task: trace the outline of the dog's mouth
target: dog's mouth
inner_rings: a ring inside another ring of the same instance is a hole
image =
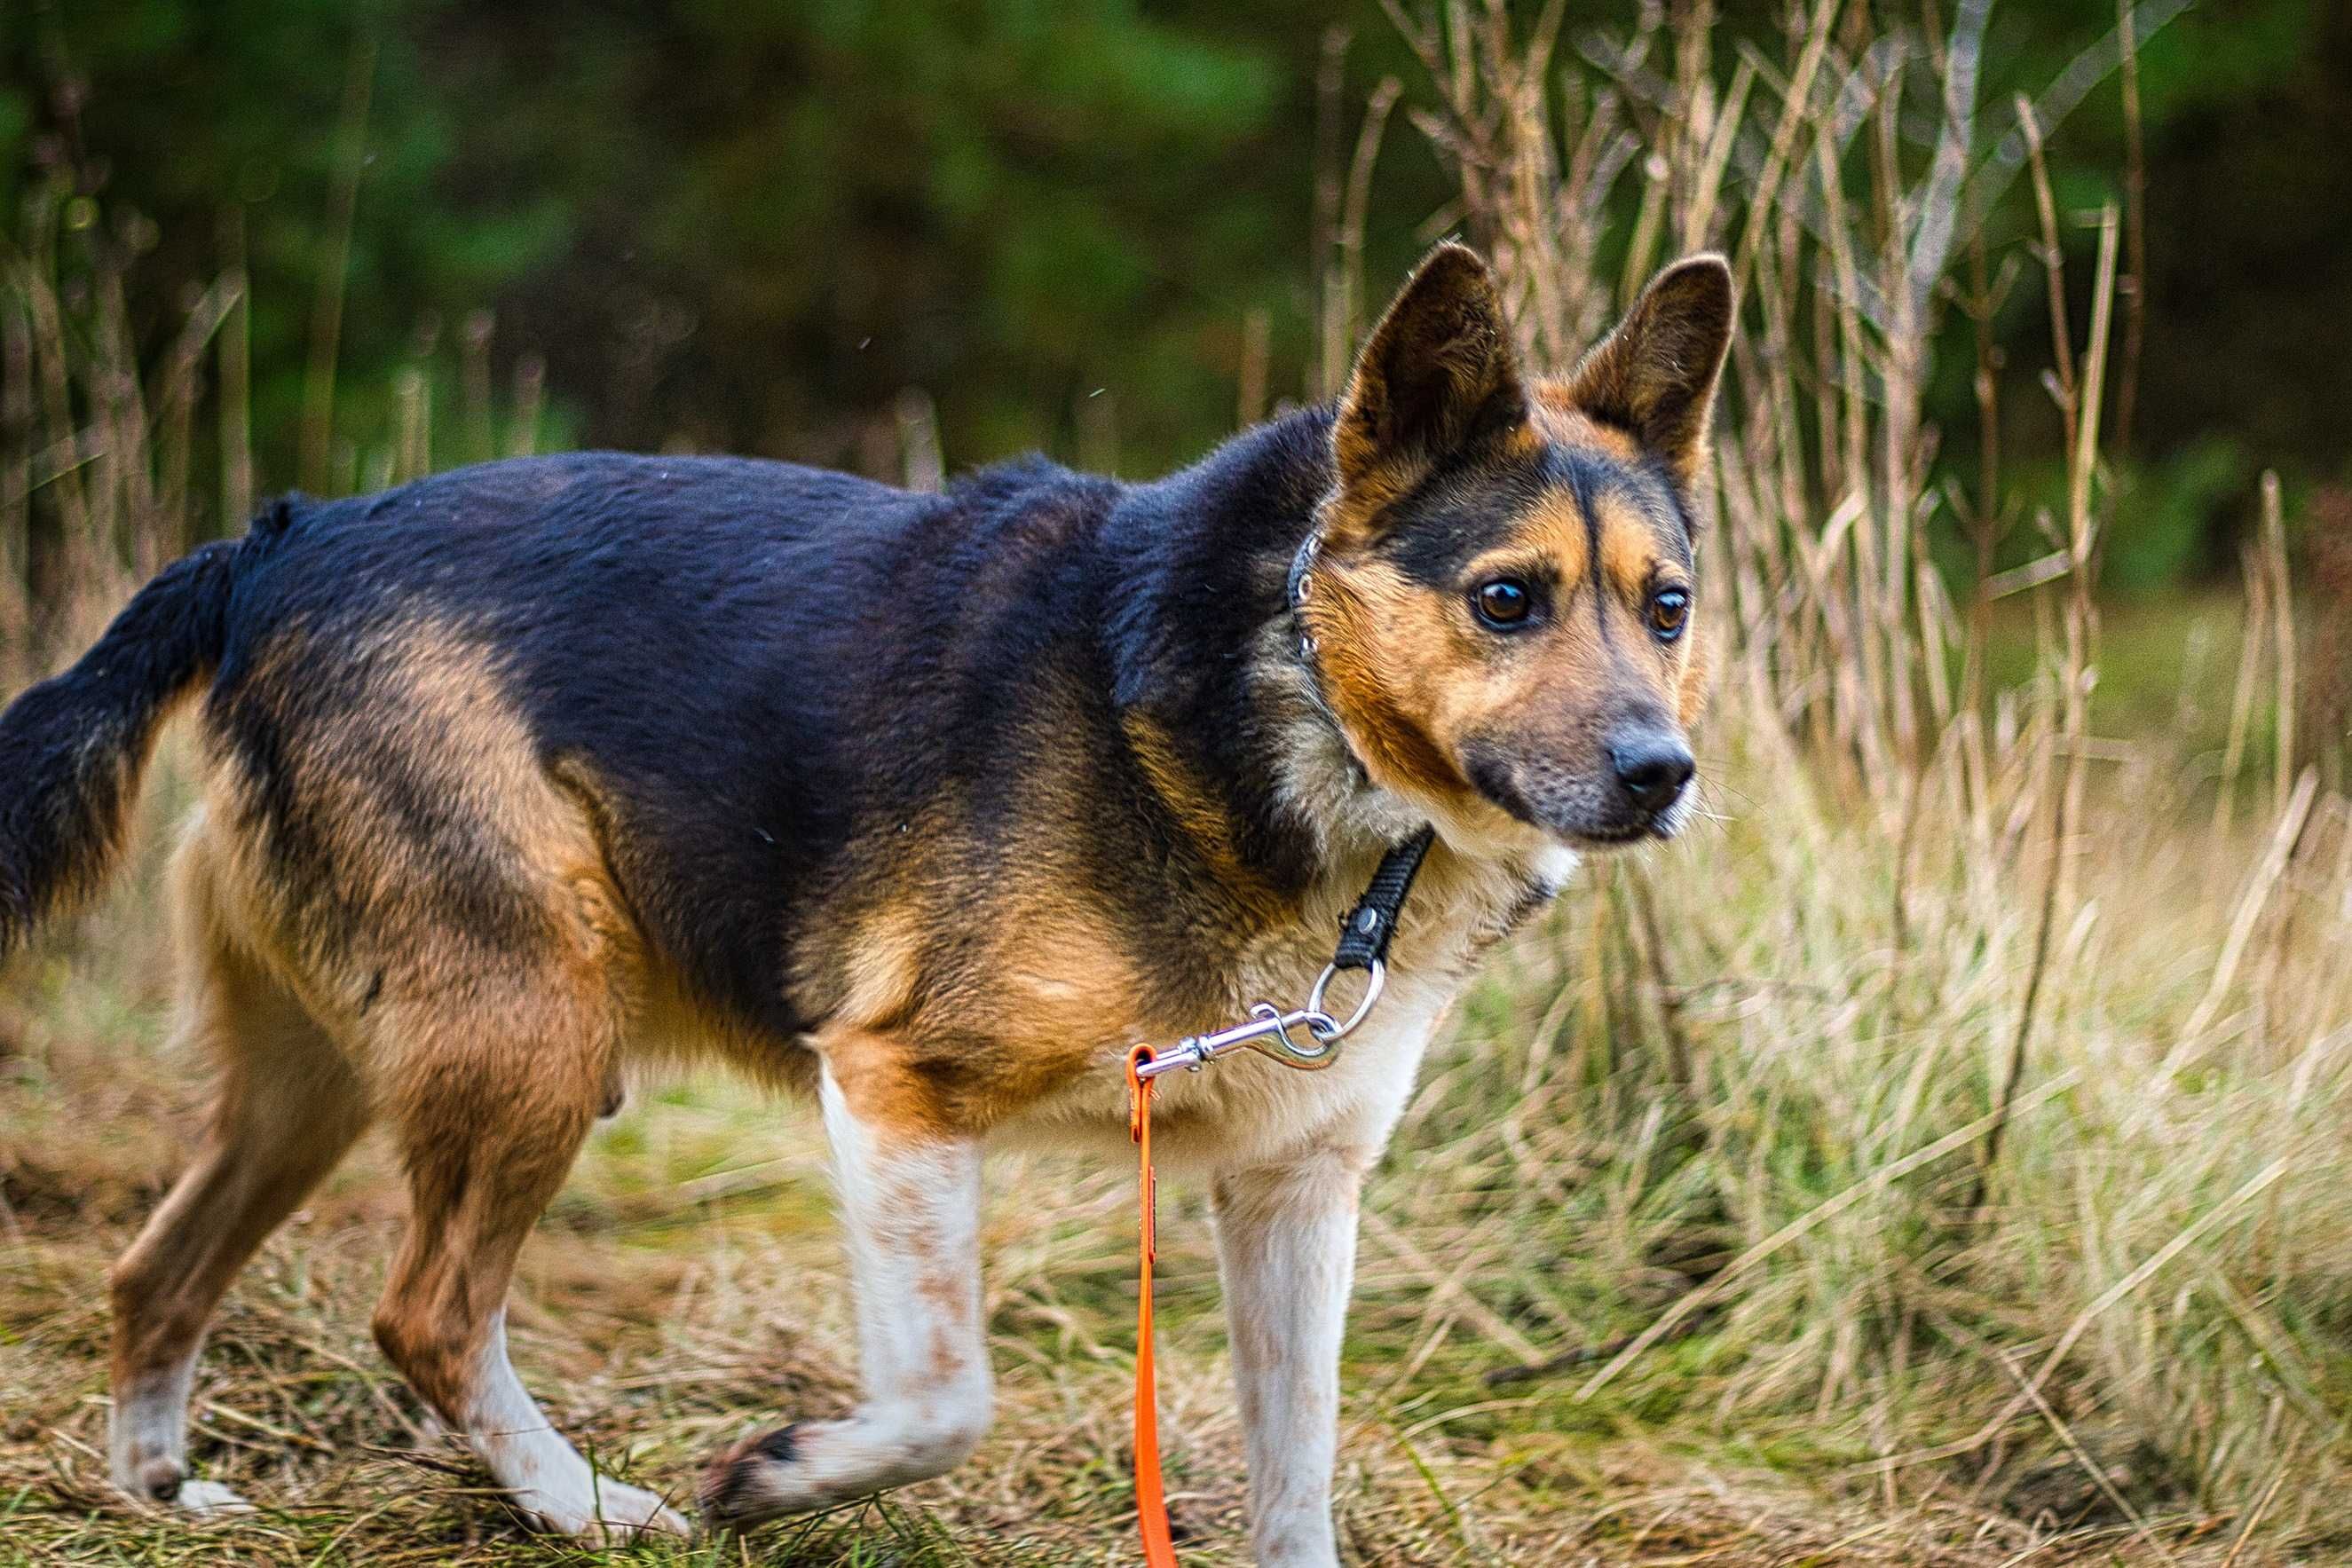
[[[1696,782],[1681,790],[1675,800],[1654,811],[1623,800],[1600,780],[1575,775],[1557,776],[1549,768],[1520,768],[1490,758],[1473,758],[1467,771],[1473,784],[1489,801],[1517,820],[1580,852],[1602,852],[1625,850],[1645,842],[1675,839],[1688,820]],[[1521,775],[1529,771],[1538,773],[1534,789]]]
[[[1628,825],[1583,828],[1546,826],[1544,830],[1570,848],[1588,854],[1623,852],[1647,843],[1670,841],[1679,835],[1683,813],[1670,809]]]
[[[1649,840],[1671,837],[1671,830],[1655,820],[1639,825],[1618,829],[1585,830],[1554,828],[1549,830],[1572,847],[1590,850],[1609,850],[1628,847]]]

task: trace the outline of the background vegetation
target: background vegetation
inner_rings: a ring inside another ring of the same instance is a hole
[[[1316,180],[1341,164],[1386,81],[1398,95],[1362,205],[1362,276],[1384,284],[1456,217],[1445,160],[1409,123],[1443,101],[1378,1],[814,0],[807,4],[534,5],[512,0],[26,0],[0,12],[0,209],[68,192],[103,198],[107,233],[131,275],[128,329],[143,347],[161,342],[186,294],[230,270],[249,274],[255,448],[270,483],[351,488],[386,439],[398,372],[420,365],[442,412],[458,409],[478,339],[498,379],[544,360],[555,434],[584,444],[728,449],[893,472],[901,394],[935,398],[947,462],[964,467],[1034,446],[1144,474],[1190,457],[1231,427],[1239,382],[1286,397],[1319,395],[1328,374],[1320,281],[1337,214]],[[1994,7],[1975,94],[1997,116],[2023,90],[2041,102],[2062,211],[2118,199],[2134,226],[2121,272],[2146,329],[2134,329],[2109,455],[2153,471],[2163,529],[2138,528],[2114,565],[2135,582],[2229,569],[2264,464],[2290,484],[2347,477],[2335,412],[2352,402],[2352,259],[2341,217],[2352,202],[2352,12],[2322,0],[2140,0],[2137,88],[2146,204],[2137,205],[2112,0],[2042,0]],[[1605,81],[1641,69],[1622,57],[1644,13],[1633,0],[1561,0],[1511,8],[1558,35],[1561,68]],[[1716,88],[1727,89],[1745,45],[1776,57],[1817,7],[1785,0],[1676,0],[1675,16],[1714,19]],[[1957,455],[1975,446],[1966,323],[1948,313],[1927,408]],[[2047,318],[2035,269],[2001,294],[1992,330],[2011,379],[2030,392]],[[1843,51],[1859,57],[1881,27],[1948,31],[1955,0],[1854,0],[1833,16]],[[339,388],[327,438],[304,458],[301,413],[325,336]],[[1997,249],[2036,231],[2028,193],[2016,182],[1986,195]],[[1616,269],[1640,193],[1618,185],[1589,263]],[[1902,105],[1896,143],[1911,147],[1932,97]],[[2046,416],[2020,439],[2047,459],[2058,436]],[[2090,237],[2061,231],[2082,288]]]
[[[1724,653],[1702,749],[1715,819],[1686,843],[1597,868],[1462,1007],[1373,1192],[1348,1357],[1342,1535],[1366,1563],[2339,1563],[2352,1441],[2352,805],[2341,791],[2352,678],[2352,522],[2340,437],[2347,21],[2326,5],[1864,4],[1405,8],[1331,27],[1302,7],[950,6],[370,7],[161,3],[10,11],[0,111],[21,218],[0,264],[0,644],[14,685],[72,653],[141,576],[275,486],[372,484],[492,452],[579,439],[791,452],[920,481],[1026,444],[1139,472],[1193,450],[1246,413],[1328,386],[1365,313],[1431,234],[1458,229],[1496,256],[1530,354],[1565,362],[1660,259],[1705,245],[1733,256],[1745,310],[1721,422],[1707,610]],[[197,1461],[272,1511],[214,1531],[136,1515],[104,1490],[102,1269],[184,1159],[202,1071],[162,1040],[169,983],[152,881],[186,778],[168,756],[120,896],[0,977],[0,1562],[555,1562],[587,1554],[520,1536],[373,1355],[364,1326],[400,1205],[383,1153],[364,1150],[233,1291],[198,1390]],[[854,1363],[813,1126],[725,1083],[655,1090],[600,1133],[524,1265],[516,1355],[556,1416],[633,1479],[681,1489],[719,1442],[845,1397]],[[1130,1174],[1014,1160],[994,1169],[988,1311],[1004,1397],[999,1433],[958,1477],[794,1530],[668,1554],[693,1563],[1098,1563],[1125,1552]],[[1165,1407],[1188,1562],[1239,1562],[1242,1476],[1203,1216],[1174,1194],[1162,1219]]]

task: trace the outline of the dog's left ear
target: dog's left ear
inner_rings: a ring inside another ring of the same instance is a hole
[[[1526,418],[1527,404],[1494,276],[1476,252],[1451,241],[1433,249],[1391,303],[1357,360],[1332,434],[1339,486],[1348,490],[1382,480],[1392,485]]]
[[[1654,279],[1616,329],[1587,355],[1570,382],[1572,403],[1595,419],[1630,432],[1644,447],[1664,460],[1678,480],[1688,483],[1704,451],[1712,403],[1734,327],[1735,308],[1731,271],[1722,256],[1706,253],[1673,264]]]

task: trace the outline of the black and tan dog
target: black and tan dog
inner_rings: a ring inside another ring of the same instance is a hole
[[[1328,1489],[1358,1186],[1401,1112],[1433,1024],[1488,943],[1560,884],[1581,850],[1671,835],[1691,810],[1698,492],[1708,413],[1734,316],[1728,270],[1712,256],[1674,266],[1570,377],[1522,375],[1485,264],[1454,245],[1431,256],[1371,335],[1342,402],[1248,430],[1188,471],[1137,486],[1018,461],[926,496],[781,464],[590,455],[493,463],[345,502],[278,504],[240,540],[204,547],[145,586],[85,659],[0,716],[0,946],[95,887],[111,857],[159,723],[198,693],[204,802],[174,863],[187,1028],[225,1074],[204,1152],[113,1271],[112,1477],[134,1495],[204,1511],[238,1500],[187,1474],[185,1410],[205,1324],[238,1267],[373,1122],[402,1149],[415,1210],[373,1323],[383,1352],[528,1514],[550,1530],[593,1534],[686,1528],[656,1495],[604,1479],[542,1417],[507,1361],[502,1308],[517,1251],[631,1061],[713,1055],[818,1099],[837,1173],[856,1282],[865,1398],[845,1418],[787,1427],[716,1458],[700,1491],[709,1519],[741,1525],[940,1474],[982,1437],[992,1399],[976,1245],[983,1151],[1045,1143],[1128,1162],[1123,1055],[1302,997],[1382,852],[1429,824],[1437,836],[1395,940],[1386,998],[1332,1068],[1307,1074],[1250,1056],[1162,1082],[1160,1151],[1212,1183],[1261,1562],[1332,1563]],[[1303,595],[1288,570],[1310,534],[1320,545]]]

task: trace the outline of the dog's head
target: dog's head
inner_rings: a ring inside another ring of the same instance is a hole
[[[1528,378],[1514,355],[1493,276],[1475,252],[1450,243],[1431,255],[1393,302],[1361,351],[1333,428],[1334,482],[1318,512],[1321,543],[1299,601],[1328,703],[1373,781],[1424,806],[1454,835],[1506,845],[1539,836],[1587,848],[1672,835],[1689,813],[1694,764],[1685,730],[1699,703],[1703,604],[1694,534],[1709,413],[1735,318],[1730,274],[1719,256],[1687,258],[1658,275],[1617,329],[1563,381]]]

